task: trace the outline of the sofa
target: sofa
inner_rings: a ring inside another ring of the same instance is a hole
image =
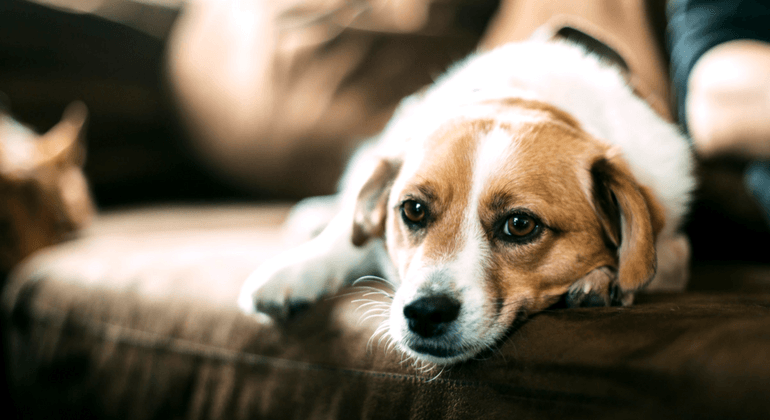
[[[79,89],[92,113],[85,172],[100,210],[90,225],[63,242],[39,249],[3,276],[0,305],[4,391],[11,399],[5,410],[13,418],[142,419],[188,418],[193,419],[392,419],[545,418],[682,419],[767,418],[770,414],[770,264],[766,248],[770,233],[749,197],[738,190],[741,161],[703,161],[697,204],[687,228],[693,243],[691,278],[686,292],[639,294],[633,306],[571,309],[552,307],[517,326],[497,348],[459,365],[442,368],[406,361],[385,337],[374,335],[381,318],[366,316],[367,290],[352,287],[311,307],[288,324],[275,324],[241,313],[235,303],[239,288],[250,271],[291,244],[280,228],[297,194],[245,191],[208,171],[184,141],[184,130],[174,126],[174,112],[165,86],[149,70],[116,72],[115,62],[143,69],[161,67],[164,38],[84,15],[73,15],[20,1],[0,6],[0,22],[24,18],[44,29],[51,20],[69,28],[54,51],[80,51],[72,46],[85,43],[101,53],[92,73],[63,74],[48,68],[45,61],[24,62],[24,77],[13,71],[18,62],[0,59],[0,89],[8,92],[19,118],[44,129],[49,115]],[[12,37],[8,31],[0,57],[46,56],[45,50],[28,47],[36,38]],[[121,40],[113,52],[100,49],[99,35]],[[55,96],[27,95],[54,88]],[[86,54],[61,60],[95,60]],[[148,61],[130,64],[132,53]]]
[[[694,265],[689,290],[683,293],[641,295],[632,307],[549,310],[534,316],[510,334],[498,349],[461,365],[441,369],[407,361],[385,340],[373,335],[381,318],[365,319],[360,300],[366,292],[352,288],[324,301],[287,325],[268,325],[240,312],[234,304],[241,282],[256,265],[281,250],[279,224],[287,209],[277,205],[200,205],[137,209],[101,215],[78,239],[38,252],[12,274],[2,299],[8,380],[17,411],[24,418],[119,418],[142,419],[189,418],[417,418],[766,418],[770,410],[767,395],[770,372],[770,268],[766,264],[704,263]]]

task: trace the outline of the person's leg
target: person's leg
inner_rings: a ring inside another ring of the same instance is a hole
[[[224,179],[239,187],[270,197],[295,198],[332,192],[346,160],[361,140],[380,131],[400,99],[427,84],[448,65],[471,51],[480,36],[482,28],[493,11],[494,0],[459,0],[448,2],[429,0],[400,1],[306,0],[284,1],[250,0],[192,0],[187,3],[170,39],[168,53],[168,71],[171,88],[199,159]]]
[[[721,44],[707,51],[697,62],[689,76],[685,110],[689,131],[697,151],[704,157],[720,155],[735,155],[750,158],[770,158],[770,43],[751,40],[737,40]]]
[[[672,76],[673,85],[677,98],[680,122],[690,135],[696,152],[706,158],[730,155],[756,161],[745,173],[745,186],[755,197],[770,222],[770,165],[761,161],[770,159],[770,24],[770,0],[671,0],[668,5]]]
[[[755,197],[763,208],[765,218],[770,224],[770,161],[763,161],[765,162],[756,161],[747,168],[745,178],[745,182],[748,189]]]

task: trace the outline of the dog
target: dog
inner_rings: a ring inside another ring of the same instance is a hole
[[[384,329],[402,352],[414,359],[439,365],[461,363],[498,344],[515,324],[562,301],[569,307],[632,304],[634,293],[647,286],[659,289],[678,289],[686,282],[690,243],[680,231],[695,183],[690,144],[677,127],[661,118],[629,87],[619,70],[574,43],[530,41],[509,44],[469,57],[452,68],[427,89],[404,100],[381,135],[353,159],[339,195],[339,209],[319,235],[259,267],[244,283],[238,305],[248,312],[267,314],[273,319],[286,320],[305,307],[368,274],[380,273],[394,288]]]

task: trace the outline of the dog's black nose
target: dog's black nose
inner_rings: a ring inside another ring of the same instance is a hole
[[[409,329],[415,333],[425,338],[432,337],[443,334],[448,324],[457,319],[461,306],[459,302],[451,298],[444,296],[432,296],[417,299],[405,307],[403,311],[408,324]]]

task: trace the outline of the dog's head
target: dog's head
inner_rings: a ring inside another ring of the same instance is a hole
[[[572,117],[543,103],[531,101],[502,101],[486,105],[505,118],[458,118],[446,121],[418,142],[400,158],[382,160],[360,192],[352,242],[359,244],[383,235],[398,278],[388,321],[389,334],[407,354],[421,360],[442,364],[465,360],[496,344],[516,321],[565,299],[568,306],[617,305],[650,280],[655,271],[655,237],[663,224],[662,210],[646,188],[638,184],[622,157],[613,149],[586,133]]]

